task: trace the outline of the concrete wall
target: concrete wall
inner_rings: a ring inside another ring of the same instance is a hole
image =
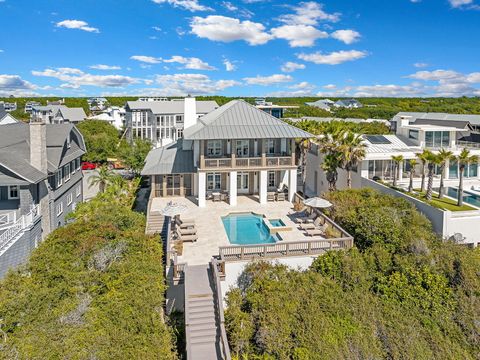
[[[24,232],[22,236],[17,241],[11,245],[7,251],[0,256],[0,279],[4,277],[8,270],[24,264],[26,263],[31,253],[41,240],[42,233],[41,222],[40,218],[38,218],[31,228]]]
[[[240,276],[243,272],[246,265],[251,261],[243,261],[239,262],[226,262],[225,269],[226,275],[225,280],[221,282],[222,297],[224,301],[227,292],[231,289],[238,286],[238,280]],[[314,260],[318,256],[307,256],[303,257],[289,257],[270,260],[268,262],[282,264],[296,270],[306,270],[310,267]]]

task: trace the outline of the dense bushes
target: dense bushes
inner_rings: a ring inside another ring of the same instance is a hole
[[[145,217],[131,211],[133,189],[124,185],[116,188],[109,188],[104,194],[81,206],[74,215],[74,222],[53,232],[35,251],[25,268],[9,274],[0,284],[0,330],[6,341],[0,343],[0,358],[9,359],[171,359],[175,358],[170,331],[164,322],[163,310],[165,285],[163,279],[161,244],[154,238],[144,235]]]
[[[226,324],[231,346],[234,352],[251,358],[308,359],[477,359],[480,353],[480,280],[478,272],[480,265],[480,252],[440,241],[435,237],[427,220],[407,202],[368,190],[349,190],[329,194],[329,200],[335,205],[330,215],[355,237],[357,247],[347,252],[331,252],[316,259],[308,271],[301,272],[279,265],[260,263],[251,264],[242,275],[237,288],[230,291],[227,298]]]

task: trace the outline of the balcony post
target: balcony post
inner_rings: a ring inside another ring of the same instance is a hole
[[[266,167],[267,163],[266,159],[265,146],[265,140],[263,139],[260,140],[261,158],[261,165],[262,167]]]
[[[205,168],[205,164],[204,145],[204,140],[200,140],[200,168]]]
[[[295,166],[295,139],[292,138],[291,141],[291,150],[290,148],[291,154],[291,165],[294,166]]]
[[[234,168],[236,167],[236,155],[232,150],[231,157],[231,167]]]
[[[229,174],[229,203],[232,207],[237,205],[237,171],[231,171]]]

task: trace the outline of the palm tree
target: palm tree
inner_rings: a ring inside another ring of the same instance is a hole
[[[438,198],[442,198],[444,194],[444,172],[447,160],[451,160],[453,157],[453,153],[450,151],[446,150],[442,148],[437,155],[440,173],[440,178],[439,193]]]
[[[352,169],[356,167],[366,156],[366,146],[361,136],[353,133],[354,132],[346,132],[340,142],[341,142],[339,149],[342,153],[342,166],[347,172],[347,187],[351,189],[351,173]]]
[[[323,162],[321,166],[323,171],[324,170],[326,174],[326,178],[329,185],[329,191],[336,191],[336,185],[338,178],[338,169],[341,164],[341,158],[340,153],[330,153],[326,155],[325,154]]]
[[[400,165],[403,161],[404,159],[403,155],[400,155],[396,156],[392,156],[391,158],[394,163],[393,185],[395,188],[397,184],[397,180],[399,173]]]
[[[458,156],[457,159],[459,166],[459,183],[458,194],[457,205],[459,206],[463,206],[463,178],[465,167],[470,163],[479,161],[478,160],[478,156],[472,155],[471,156],[470,151],[464,148]]]
[[[413,180],[415,173],[415,168],[418,164],[418,161],[415,159],[410,159],[409,162],[410,167],[409,176],[410,179],[409,182],[408,192],[412,192],[413,190]]]
[[[342,140],[345,135],[345,131],[340,128],[337,128],[314,139],[314,142],[318,144],[321,152],[324,156],[324,160],[321,166],[323,171],[325,171],[330,191],[336,190],[336,183],[338,179],[338,170],[342,165],[342,154],[340,146]]]
[[[429,151],[426,156],[425,158],[427,162],[428,172],[428,180],[427,189],[425,197],[429,202],[432,198],[433,190],[433,183],[434,171],[435,165],[439,165],[439,159],[437,155]]]
[[[429,150],[425,149],[422,153],[417,153],[416,155],[419,160],[421,163],[421,183],[420,192],[424,192],[425,188],[425,184],[426,168],[427,162],[428,164],[427,158],[431,152]]]
[[[112,173],[108,168],[107,166],[103,165],[102,166],[98,168],[98,172],[97,175],[94,175],[90,177],[89,182],[89,186],[91,187],[95,185],[99,185],[99,191],[100,193],[104,193],[107,185],[111,182],[112,177]]]

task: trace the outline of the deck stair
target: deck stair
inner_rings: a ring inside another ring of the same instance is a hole
[[[208,264],[195,266],[187,266],[185,272],[185,318],[187,349],[187,360],[193,360],[200,359],[204,360],[215,359],[222,359],[221,351],[219,345],[219,331],[217,321],[215,305],[214,294],[211,282],[211,271]]]
[[[159,234],[163,237],[161,238],[166,238],[167,232],[167,219],[170,219],[157,212],[149,212],[147,218],[146,234],[150,235]]]

